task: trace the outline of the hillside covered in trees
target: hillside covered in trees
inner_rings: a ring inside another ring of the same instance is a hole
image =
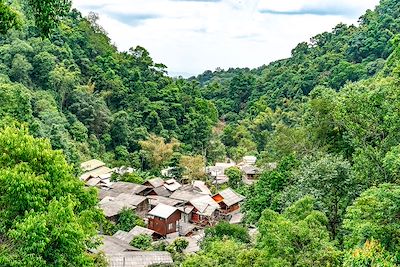
[[[242,208],[246,220],[240,225],[219,224],[206,230],[200,252],[188,256],[174,251],[175,266],[198,266],[302,266],[388,267],[400,265],[400,1],[382,0],[375,10],[369,10],[361,17],[358,26],[339,24],[332,31],[320,34],[294,48],[291,57],[254,69],[236,69],[209,71],[189,79],[168,77],[167,66],[153,61],[146,48],[138,46],[124,52],[117,51],[93,12],[86,17],[76,10],[70,10],[69,1],[48,1],[54,4],[40,6],[40,1],[0,1],[0,266],[104,266],[102,256],[88,252],[98,247],[97,232],[103,229],[104,217],[97,207],[96,190],[87,188],[76,178],[80,173],[79,164],[95,157],[114,167],[123,165],[133,167],[136,171],[128,180],[142,183],[150,177],[157,176],[164,167],[175,167],[177,179],[202,180],[211,185],[212,181],[203,170],[205,166],[229,158],[236,161],[247,155],[258,156],[258,168],[263,170],[255,184],[247,185],[231,169],[229,185],[246,197]],[[256,229],[257,234],[249,236],[248,228]]]

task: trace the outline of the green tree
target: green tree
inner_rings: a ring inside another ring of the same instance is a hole
[[[152,238],[150,235],[146,234],[142,234],[135,236],[130,243],[133,247],[138,248],[142,250],[147,250],[151,249],[151,246]]]
[[[338,266],[339,252],[334,246],[334,244],[330,241],[329,232],[326,227],[328,220],[324,214],[314,209],[315,201],[312,197],[305,197],[286,209],[283,214],[279,214],[273,211],[268,209],[264,211],[259,221],[258,226],[260,234],[257,241],[256,247],[262,250],[269,262],[268,266]]]
[[[352,250],[346,253],[344,257],[343,267],[362,267],[366,266],[377,267],[392,267],[399,266],[395,264],[394,257],[387,253],[382,247],[379,242],[373,240],[371,241],[367,240],[363,247]]]
[[[7,240],[4,244],[13,244],[12,246],[4,245],[0,248],[0,254],[3,259],[12,257],[13,266],[93,266],[93,259],[87,254],[87,250],[95,247],[95,238],[97,225],[96,221],[100,221],[100,213],[96,207],[97,199],[95,190],[85,188],[82,182],[72,175],[72,169],[66,162],[64,157],[60,151],[53,151],[48,141],[34,138],[26,133],[24,129],[6,128],[0,132],[0,218],[0,234],[3,240]]]
[[[145,226],[144,222],[133,210],[128,208],[124,208],[119,214],[118,220],[116,224],[116,229],[128,232],[136,226]]]
[[[347,234],[345,237],[345,244],[347,248],[354,248],[363,246],[367,240],[377,240],[387,252],[394,254],[398,262],[400,258],[399,252],[400,240],[399,228],[400,222],[399,216],[400,212],[400,186],[391,184],[384,184],[369,189],[363,193],[355,201],[347,210],[344,222],[344,228]]]
[[[333,238],[336,238],[345,213],[346,209],[351,203],[357,194],[358,190],[351,170],[351,166],[349,162],[340,157],[327,154],[318,156],[313,158],[307,158],[303,160],[298,170],[294,175],[297,180],[293,186],[288,188],[284,197],[288,201],[294,198],[298,199],[306,195],[311,195],[316,199],[316,203],[329,219],[329,230],[331,231]]]
[[[236,189],[242,185],[243,183],[242,177],[243,177],[242,171],[239,168],[235,167],[231,167],[227,169],[226,169],[224,173],[229,179],[228,183],[230,187]]]

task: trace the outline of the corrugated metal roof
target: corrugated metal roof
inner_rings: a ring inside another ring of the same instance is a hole
[[[140,250],[134,247],[129,245],[129,243],[123,241],[112,236],[100,235],[100,236],[102,240],[102,244],[93,252],[103,251],[106,255],[109,254],[119,253],[123,252],[132,251],[140,251]]]
[[[218,194],[223,198],[222,202],[224,202],[227,206],[231,206],[244,200],[245,198],[245,197],[237,193],[230,188],[228,188],[224,190],[219,192]]]
[[[119,201],[109,201],[104,203],[99,204],[100,209],[102,209],[106,217],[112,217],[119,214],[122,210],[124,207],[135,208]]]
[[[154,264],[168,264],[173,263],[173,261],[170,253],[161,251],[140,251],[138,252],[127,252],[109,255],[107,255],[109,262],[109,267],[147,267]]]
[[[148,195],[147,198],[149,199],[151,207],[152,206],[156,206],[160,203],[162,203],[171,206],[175,206],[183,203],[183,201],[181,200],[173,199],[166,197],[160,196],[154,195],[156,196]]]
[[[208,195],[204,195],[202,196],[191,200],[190,203],[191,204],[195,207],[199,214],[203,215],[210,216],[214,213],[215,210],[219,208],[219,205]]]
[[[155,188],[158,187],[162,186],[164,184],[164,180],[160,178],[155,178],[151,179],[145,182],[145,183],[149,183],[151,186]]]
[[[152,189],[156,195],[165,197],[169,197],[171,194],[171,192],[167,190],[164,186],[159,186],[161,187],[157,187]]]
[[[149,188],[149,187],[146,186],[133,183],[125,182],[116,182],[112,184],[112,186],[111,190],[112,190],[115,192],[121,193],[138,194]]]
[[[229,222],[231,224],[237,224],[242,223],[244,216],[244,214],[240,212],[236,212],[238,213],[233,214]]]
[[[97,168],[86,172],[81,175],[80,178],[81,180],[86,181],[88,178],[93,177],[97,178],[98,177],[106,174],[111,173],[111,169],[105,166],[102,166]]]
[[[141,203],[147,200],[147,198],[143,196],[131,194],[121,193],[123,194],[120,194],[116,197],[115,197],[113,201],[119,201],[124,203],[127,205],[137,206]]]
[[[81,163],[80,168],[85,172],[93,170],[106,165],[105,164],[105,163],[101,161],[96,159],[94,159]]]
[[[182,200],[187,202],[195,198],[203,196],[204,195],[196,192],[184,190],[178,190],[174,192],[170,197],[171,198]]]
[[[166,180],[163,186],[170,191],[173,192],[180,188],[181,187],[183,186],[174,179],[168,179],[170,180]]]
[[[149,212],[149,216],[150,215],[166,219],[170,217],[176,210],[177,212],[177,208],[168,205],[162,204],[164,203],[159,203],[156,207]]]
[[[205,183],[205,182],[197,180],[193,181],[193,187],[197,188],[200,192],[200,193],[204,194],[211,195],[211,192]]]

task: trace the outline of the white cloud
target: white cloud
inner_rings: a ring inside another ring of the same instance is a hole
[[[236,67],[256,67],[274,60],[289,56],[291,51],[299,42],[306,41],[311,37],[321,32],[329,30],[340,22],[355,23],[360,15],[368,8],[373,8],[379,0],[354,0],[350,1],[338,0],[270,0],[124,0],[76,0],[73,5],[85,14],[90,11],[94,11],[100,14],[100,23],[121,51],[140,45],[148,49],[155,61],[168,65],[170,73],[189,73],[196,74],[208,69]],[[335,11],[330,15],[329,10]]]

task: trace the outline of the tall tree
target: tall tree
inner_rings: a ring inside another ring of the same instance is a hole
[[[12,246],[0,245],[0,261],[5,263],[12,262],[14,266],[94,266],[93,259],[87,254],[87,250],[95,246],[96,223],[101,217],[96,205],[97,201],[95,190],[85,188],[82,182],[72,175],[72,168],[67,164],[61,151],[53,151],[48,141],[34,138],[26,133],[25,129],[6,128],[0,132],[0,237],[4,244],[13,244]]]

